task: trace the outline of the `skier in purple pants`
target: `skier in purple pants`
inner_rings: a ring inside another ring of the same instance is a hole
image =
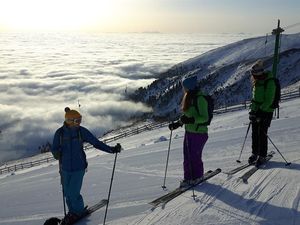
[[[185,125],[185,133],[183,149],[184,159],[183,165],[184,173],[184,179],[180,183],[181,188],[188,185],[197,183],[202,177],[204,172],[202,157],[202,151],[204,146],[208,139],[208,130],[207,123],[209,119],[208,110],[208,103],[202,92],[198,89],[197,84],[197,79],[196,75],[191,77],[184,77],[182,81],[182,85],[184,89],[184,94],[182,102],[182,108],[183,114],[178,121],[173,123],[169,124],[169,129],[172,130],[176,129],[181,126]]]

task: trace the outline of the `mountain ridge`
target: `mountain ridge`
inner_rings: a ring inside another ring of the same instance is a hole
[[[142,102],[153,108],[153,117],[158,118],[173,119],[179,116],[180,112],[179,106],[183,94],[181,86],[181,78],[187,75],[193,75],[197,76],[200,87],[205,92],[212,95],[216,101],[216,107],[227,106],[240,103],[250,99],[251,95],[251,84],[249,71],[254,62],[261,58],[264,61],[266,70],[272,70],[275,36],[268,37],[270,38],[263,37],[249,38],[214,49],[195,57],[175,65],[168,70],[160,74],[159,78],[145,88],[140,88],[128,97],[135,102]],[[282,91],[286,91],[294,84],[300,82],[300,33],[296,34],[282,35],[277,76],[281,83]]]

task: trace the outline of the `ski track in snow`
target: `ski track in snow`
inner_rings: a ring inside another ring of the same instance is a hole
[[[221,225],[230,224],[258,224],[279,225],[283,224],[279,218],[278,223],[268,223],[271,210],[268,208],[278,208],[278,210],[284,210],[283,207],[272,206],[272,200],[278,201],[282,193],[286,193],[287,202],[292,202],[292,206],[293,210],[289,213],[289,209],[285,210],[292,217],[291,225],[296,225],[299,217],[298,211],[300,199],[300,188],[297,189],[296,197],[292,194],[287,194],[291,184],[284,182],[277,178],[280,174],[280,169],[272,168],[267,168],[256,171],[248,185],[241,182],[238,174],[234,177],[225,177],[216,184],[207,182],[195,188],[196,199],[195,203],[191,198],[192,191],[188,191],[180,196],[180,201],[176,199],[168,203],[163,207],[155,209],[153,212],[149,212],[133,224],[162,224],[163,222],[167,224],[171,223],[173,217],[180,218],[181,213],[183,219],[175,223],[175,225],[184,224],[223,224]],[[210,215],[213,210],[223,214],[220,223],[209,223],[198,218],[203,218],[205,214]],[[232,198],[224,198],[229,202],[234,206],[235,210],[225,205],[220,204],[219,200],[228,195],[229,191],[236,197]],[[184,207],[188,204],[193,206],[184,211]],[[285,217],[282,221],[286,221]],[[204,186],[211,186],[210,188]]]

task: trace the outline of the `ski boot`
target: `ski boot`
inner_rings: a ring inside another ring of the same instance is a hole
[[[60,224],[61,225],[68,225],[72,224],[78,220],[79,218],[79,216],[73,213],[71,213],[69,212],[62,220]]]
[[[265,164],[266,163],[266,159],[267,158],[260,156],[259,157],[255,164],[256,167],[259,167]]]
[[[255,163],[258,157],[257,155],[253,154],[249,157],[248,162],[250,164],[251,164]]]

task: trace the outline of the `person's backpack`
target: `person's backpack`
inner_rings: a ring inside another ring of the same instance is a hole
[[[204,95],[196,95],[195,99],[193,100],[193,104],[195,107],[199,115],[199,110],[197,102],[197,98],[200,96],[202,96],[206,99],[208,107],[208,121],[205,123],[198,124],[201,125],[206,126],[211,124],[212,118],[213,118],[214,104],[214,100],[211,95],[206,95],[202,94]]]
[[[278,78],[271,78],[267,79],[264,83],[264,88],[266,89],[268,82],[268,81],[273,80],[274,80],[275,84],[275,94],[274,99],[272,103],[271,108],[275,109],[278,108],[279,108],[279,103],[281,99],[281,87],[280,82]]]

